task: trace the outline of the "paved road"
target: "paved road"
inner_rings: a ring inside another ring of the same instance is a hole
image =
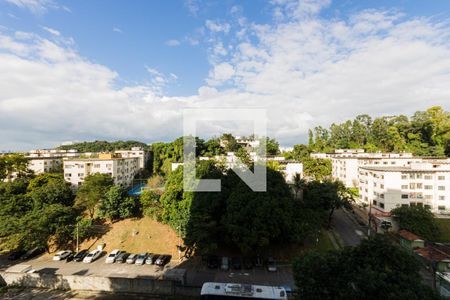
[[[366,236],[367,230],[358,224],[358,222],[353,218],[351,211],[350,213],[342,209],[340,209],[334,212],[332,222],[332,227],[335,233],[337,233],[339,239],[342,246],[355,246],[359,245],[362,239]]]

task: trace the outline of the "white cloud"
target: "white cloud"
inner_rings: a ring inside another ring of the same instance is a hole
[[[233,66],[228,63],[224,62],[222,63],[214,66],[213,70],[210,72],[209,77],[207,81],[210,85],[219,85],[225,82],[231,78],[235,73]]]
[[[48,9],[53,8],[58,8],[59,6],[52,0],[4,0],[9,3],[17,6],[21,8],[27,9],[34,14],[40,15],[41,14],[46,13]]]
[[[441,105],[450,111],[450,28],[445,25],[449,21],[423,18],[409,18],[395,11],[361,11],[344,18],[322,19],[316,7],[301,8],[301,13],[309,15],[305,19],[286,11],[286,5],[294,5],[292,1],[279,0],[277,6],[283,13],[283,19],[270,24],[244,24],[245,34],[241,39],[231,41],[217,37],[211,40],[209,53],[212,65],[205,86],[199,88],[195,95],[179,97],[164,96],[163,87],[177,78],[169,73],[165,74],[154,67],[147,67],[150,79],[144,84],[117,87],[118,74],[105,66],[94,63],[79,55],[70,45],[44,39],[34,34],[20,33],[13,35],[0,34],[0,149],[48,147],[65,140],[117,139],[166,140],[182,135],[181,109],[187,107],[267,108],[269,134],[285,144],[304,142],[308,129],[319,124],[325,126],[333,122],[341,122],[362,113],[373,115],[409,113],[435,105]],[[220,56],[220,42],[228,54]]]
[[[198,13],[200,9],[200,5],[198,0],[185,0],[184,3],[185,6],[188,10],[191,15],[196,16],[197,16]]]
[[[210,31],[215,32],[220,32],[227,33],[229,32],[231,28],[230,24],[226,23],[227,22],[221,23],[210,20],[206,20],[205,25]]]
[[[61,35],[59,31],[55,29],[44,26],[41,26],[42,29],[55,36],[59,36]]]
[[[123,32],[120,28],[116,27],[113,27],[112,31],[113,30],[115,32],[119,33],[123,33]]]
[[[180,45],[180,41],[179,41],[175,39],[169,39],[171,40],[167,40],[165,43],[165,45],[175,47],[173,46],[178,46]]]

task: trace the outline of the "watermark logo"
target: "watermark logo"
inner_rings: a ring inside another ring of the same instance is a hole
[[[267,118],[265,109],[201,109],[183,109],[183,144],[184,156],[183,179],[183,185],[184,191],[199,192],[217,192],[221,191],[221,184],[220,179],[196,179],[196,143],[195,139],[197,131],[197,127],[200,122],[224,122],[231,121],[235,122],[250,121],[254,124],[252,133],[254,137],[266,138],[267,134]],[[227,167],[231,168],[254,192],[265,192],[267,188],[265,155],[266,151],[266,142],[259,144],[258,150],[253,157],[254,166],[252,172],[237,156],[232,156],[232,160],[226,160]]]

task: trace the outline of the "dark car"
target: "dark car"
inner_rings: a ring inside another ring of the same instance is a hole
[[[84,258],[88,253],[88,250],[86,249],[84,249],[80,251],[76,254],[75,255],[73,259],[76,262],[82,262]]]
[[[171,255],[162,255],[160,256],[156,259],[155,264],[159,266],[163,266],[170,262],[170,261],[172,257]]]
[[[232,268],[236,270],[238,270],[242,269],[242,262],[240,257],[233,257],[231,261]]]
[[[26,252],[21,258],[23,260],[27,260],[35,257],[40,254],[44,252],[44,249],[36,247]]]
[[[17,250],[12,252],[11,252],[8,257],[8,260],[16,260],[22,257],[26,252],[27,251],[21,250]]]
[[[207,264],[208,268],[212,269],[216,269],[218,268],[220,264],[219,257],[214,255],[213,256],[209,256],[207,259]]]
[[[69,262],[73,260],[75,255],[73,254],[75,253],[70,253],[67,257],[65,261],[68,262]]]
[[[127,259],[130,254],[126,252],[123,252],[116,258],[115,262],[118,263],[125,263]]]
[[[251,258],[249,257],[244,257],[243,262],[243,267],[246,269],[252,269],[253,267],[253,262]]]

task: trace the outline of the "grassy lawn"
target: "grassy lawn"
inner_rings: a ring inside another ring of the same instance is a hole
[[[436,218],[436,222],[441,232],[440,237],[438,240],[440,242],[450,242],[450,219]]]
[[[331,250],[335,250],[335,248],[330,238],[330,235],[328,231],[324,230],[321,231],[321,236],[319,237],[319,241],[311,245],[310,244],[310,249],[315,250],[322,253]]]

